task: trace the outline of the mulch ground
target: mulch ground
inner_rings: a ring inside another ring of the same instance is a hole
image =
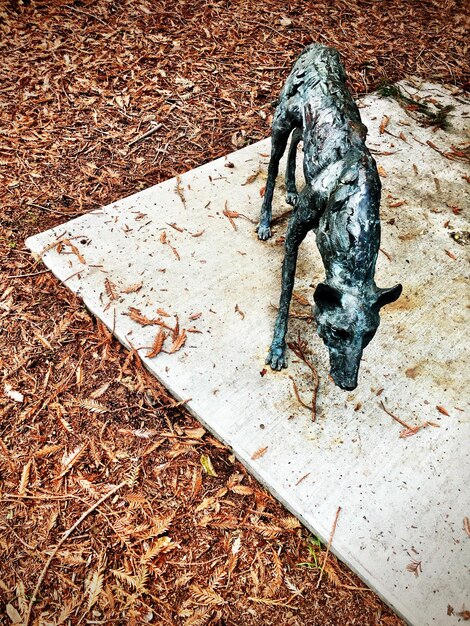
[[[79,300],[30,257],[24,238],[268,136],[275,98],[294,58],[312,40],[331,44],[342,52],[353,93],[360,94],[411,74],[469,89],[465,2],[337,0],[327,2],[198,0],[171,2],[143,0],[0,3],[0,193],[2,204],[0,215],[0,467],[2,474],[0,506],[0,612],[5,623],[86,624],[285,625],[394,625],[403,623],[370,590],[322,547],[250,477],[229,451],[214,439],[143,369],[136,354],[128,354],[88,312]]]

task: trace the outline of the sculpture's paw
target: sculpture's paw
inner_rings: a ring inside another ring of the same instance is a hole
[[[273,370],[280,370],[287,367],[287,361],[285,355],[285,347],[271,346],[266,360],[266,364],[270,365]]]
[[[258,232],[258,238],[261,240],[266,240],[270,238],[272,233],[271,232],[270,226],[268,223],[267,225],[260,223],[257,230]]]
[[[298,197],[298,193],[296,192],[288,192],[286,195],[286,203],[294,207],[297,205]]]

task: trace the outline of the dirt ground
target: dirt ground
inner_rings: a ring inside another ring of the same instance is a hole
[[[334,557],[248,475],[242,466],[147,374],[135,353],[127,353],[85,309],[82,303],[32,258],[24,246],[24,238],[268,136],[276,96],[294,58],[311,41],[325,42],[340,49],[356,96],[411,74],[449,83],[461,89],[469,89],[465,4],[457,1],[408,1],[332,0],[328,2],[224,0],[167,2],[146,0],[0,2],[0,375],[0,619],[6,624],[170,624],[192,626],[399,625],[403,622]]]

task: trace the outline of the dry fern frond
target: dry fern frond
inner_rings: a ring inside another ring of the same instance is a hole
[[[190,572],[185,572],[174,581],[174,586],[179,587],[186,586],[189,581],[193,578],[194,578],[195,574]]]
[[[111,383],[108,381],[102,385],[97,389],[90,394],[90,398],[95,400],[102,396],[106,392],[109,387]]]
[[[146,534],[144,538],[149,539],[153,537],[157,537],[162,534],[168,531],[173,520],[175,516],[175,513],[172,513],[161,518],[152,517],[152,525]]]
[[[145,593],[147,590],[146,586],[148,581],[149,576],[150,572],[145,564],[141,569],[138,570],[136,578],[137,578],[137,582],[136,591],[139,593]]]
[[[283,580],[283,566],[278,554],[275,550],[272,550],[272,554],[274,570],[274,575],[273,579],[275,584],[277,590],[281,585]]]
[[[235,473],[232,473],[227,482],[226,485],[228,489],[232,489],[234,485],[238,485],[243,481],[244,477],[243,473],[237,472],[233,472]]]
[[[224,566],[221,565],[216,568],[213,573],[209,580],[209,587],[213,589],[221,585],[221,584],[227,577],[227,572]]]
[[[78,482],[81,487],[86,491],[88,495],[92,496],[93,498],[97,498],[101,497],[102,493],[101,493],[95,488],[91,482],[86,479],[82,478],[79,478],[77,482]]]
[[[225,600],[213,589],[209,587],[203,588],[196,584],[190,585],[191,596],[191,600],[196,603],[208,606],[224,604]]]
[[[208,622],[212,615],[212,611],[204,607],[200,607],[195,610],[188,618],[185,622],[185,626],[205,626]]]
[[[124,545],[130,545],[130,538],[132,534],[132,528],[129,527],[129,521],[126,519],[117,519],[112,525],[112,527],[119,539]]]
[[[286,576],[285,575],[284,580],[286,586],[293,595],[300,595],[302,594],[302,590],[301,590]]]
[[[64,418],[62,414],[58,412],[57,414],[57,418],[59,422],[59,423],[63,428],[66,432],[73,433],[74,431],[72,425]]]
[[[56,477],[56,479],[60,478],[66,474],[81,458],[85,452],[87,448],[87,442],[79,445],[67,455],[65,453],[60,463],[62,464],[63,470],[60,475]]]
[[[231,491],[239,495],[251,495],[255,492],[252,488],[245,485],[243,485],[237,484],[239,485],[234,485],[230,487]]]
[[[170,537],[165,536],[163,537],[157,538],[153,544],[145,553],[141,558],[141,563],[147,563],[160,553],[167,552],[175,548],[176,546]]]
[[[34,453],[35,458],[40,458],[51,455],[58,451],[58,450],[62,449],[63,445],[61,444],[52,444],[46,446]]]
[[[100,414],[105,413],[109,410],[106,406],[91,398],[89,399],[83,399],[79,401],[79,406],[86,409],[92,413]]]
[[[110,300],[114,300],[118,299],[119,296],[116,285],[108,278],[106,278],[105,281],[105,290]]]
[[[85,596],[87,593],[89,597],[88,599],[87,610],[89,611],[93,606],[96,602],[102,590],[104,577],[103,576],[103,569],[100,567],[92,573],[91,577],[86,581],[85,590]]]
[[[81,600],[79,600],[75,597],[73,595],[72,598],[64,600],[62,608],[60,613],[57,619],[56,625],[60,626],[66,622],[77,607],[81,602]]]
[[[227,488],[223,488],[218,490],[218,491],[215,495],[204,498],[202,502],[196,507],[195,511],[198,512],[207,509],[212,508],[218,501],[221,497],[225,496],[227,492]]]
[[[166,334],[161,327],[155,338],[150,351],[146,354],[147,358],[153,358],[159,354],[162,350],[164,342],[166,338]]]
[[[296,529],[301,527],[301,525],[298,519],[293,516],[289,516],[281,519],[278,519],[278,523],[285,529],[290,530]]]
[[[46,537],[54,526],[56,522],[60,512],[59,508],[55,508],[57,509],[52,510],[48,519],[47,522],[45,532],[46,530]]]
[[[129,487],[133,488],[135,485],[138,479],[140,472],[141,466],[139,461],[137,464],[132,467],[128,471],[125,475],[126,480]]]
[[[127,571],[122,568],[118,569],[112,569],[110,570],[117,580],[121,581],[127,584],[131,588],[137,591],[139,584],[139,578]]]
[[[22,581],[18,581],[16,588],[16,594],[18,603],[19,611],[23,616],[26,615],[28,608],[28,602],[26,598],[25,589],[24,585]]]
[[[341,586],[341,581],[337,573],[329,560],[325,564],[323,569],[327,576],[328,580],[334,587],[338,587]]]
[[[139,493],[135,492],[137,493],[131,493],[124,495],[124,499],[128,501],[130,505],[130,510],[139,507],[139,508],[144,504],[148,502],[146,497],[143,493]]]
[[[277,537],[281,533],[285,530],[280,527],[270,523],[266,524],[256,523],[254,527],[262,536],[268,539],[273,539]]]
[[[23,468],[19,485],[18,490],[18,494],[20,495],[24,495],[26,491],[26,490],[29,480],[30,473],[32,461],[30,460]]]

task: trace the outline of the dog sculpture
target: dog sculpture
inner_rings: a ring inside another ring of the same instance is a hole
[[[287,202],[294,207],[285,238],[285,256],[282,269],[282,288],[273,339],[266,363],[276,370],[286,367],[286,337],[289,309],[294,283],[298,248],[308,232],[313,229],[325,269],[326,279],[316,287],[314,295],[317,331],[329,350],[332,379],[340,388],[350,390],[356,388],[359,367],[363,350],[372,339],[380,323],[379,312],[381,307],[396,300],[402,292],[401,284],[385,290],[378,288],[374,280],[375,267],[380,243],[380,221],[379,214],[381,185],[375,162],[365,144],[367,129],[362,123],[358,109],[345,85],[346,77],[337,50],[313,43],[298,58],[282,91],[274,116],[272,128],[272,144],[266,188],[258,228],[258,237],[264,241],[271,236],[272,198],[280,161],[292,131],[286,174]],[[304,156],[303,163],[305,185],[300,192],[296,189],[295,174],[297,146],[302,139]]]

